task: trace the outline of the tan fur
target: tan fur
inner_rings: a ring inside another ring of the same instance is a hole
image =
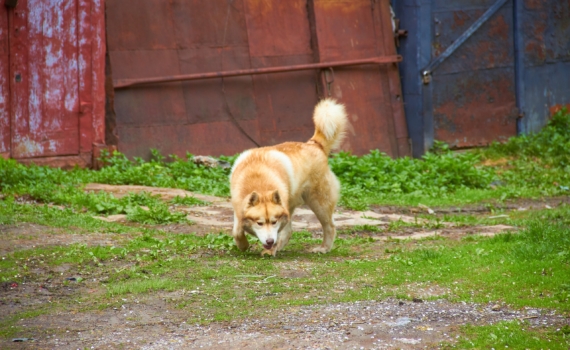
[[[307,143],[289,142],[270,147],[254,149],[244,152],[235,162],[230,181],[234,219],[233,235],[238,248],[245,251],[249,246],[246,233],[257,236],[265,248],[261,255],[268,254],[274,255],[287,244],[292,234],[291,218],[296,207],[306,203],[315,214],[323,227],[324,236],[322,245],[312,248],[313,252],[324,253],[331,250],[336,233],[332,216],[339,198],[340,184],[328,165],[328,156],[331,150],[341,142],[347,123],[346,113],[343,106],[328,98],[320,102],[315,108],[314,119],[316,128],[314,136]]]

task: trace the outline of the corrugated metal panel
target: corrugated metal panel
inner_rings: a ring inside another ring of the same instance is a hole
[[[110,55],[114,80],[118,82],[149,77],[181,76],[190,74],[276,67],[287,67],[322,62],[395,54],[391,24],[380,16],[383,10],[388,17],[388,1],[362,0],[358,2],[298,0],[284,2],[251,0],[209,1],[178,0],[166,5],[156,0],[122,1],[108,1],[108,31]],[[320,70],[300,70],[289,72],[143,85],[116,90],[115,99],[120,150],[130,156],[148,156],[150,148],[157,148],[167,154],[233,154],[256,145],[270,145],[285,141],[304,141],[313,134],[312,111],[323,91]],[[406,130],[396,66],[367,65],[348,69],[335,69],[334,95],[345,103],[352,116],[358,135],[350,138],[345,148],[361,155],[376,147],[394,156],[409,153]],[[348,32],[340,30],[345,24],[351,26]]]

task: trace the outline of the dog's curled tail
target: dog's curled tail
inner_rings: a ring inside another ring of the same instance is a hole
[[[315,126],[315,132],[312,138],[309,140],[321,145],[324,151],[328,155],[333,150],[339,147],[344,137],[348,122],[348,120],[344,105],[338,103],[333,99],[328,99],[328,98],[319,102],[315,108],[313,118]]]

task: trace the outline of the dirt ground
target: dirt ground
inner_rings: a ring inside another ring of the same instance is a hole
[[[0,348],[7,349],[213,349],[415,349],[421,348],[436,349],[441,341],[454,342],[453,333],[462,324],[484,325],[506,320],[528,321],[531,326],[560,326],[569,322],[565,316],[539,309],[511,310],[504,308],[497,310],[492,304],[482,305],[463,303],[454,304],[444,300],[409,302],[395,300],[371,301],[340,304],[329,304],[290,308],[268,314],[261,310],[258,318],[243,320],[235,323],[221,322],[204,326],[188,324],[184,321],[188,315],[184,312],[169,307],[165,299],[171,295],[162,295],[144,300],[126,300],[121,307],[95,312],[51,314],[21,321],[20,325],[36,339],[16,344],[7,339],[0,341]]]
[[[120,307],[110,307],[95,311],[50,313],[20,320],[17,324],[23,331],[18,333],[18,338],[0,339],[0,349],[228,349],[416,349],[421,348],[436,349],[441,341],[454,342],[453,333],[463,324],[485,325],[504,320],[527,321],[531,327],[570,325],[570,318],[548,310],[534,309],[512,310],[503,305],[459,303],[452,303],[442,298],[449,292],[436,286],[414,285],[417,297],[413,302],[393,299],[339,304],[322,303],[317,300],[313,306],[295,307],[269,312],[260,309],[257,317],[236,322],[215,322],[206,326],[186,323],[189,311],[176,309],[169,300],[176,299],[179,292],[154,294],[136,299],[127,296]],[[35,274],[55,277],[21,283],[6,282],[0,283],[0,320],[39,304],[73,300],[88,295],[102,293],[98,283],[87,278],[79,285],[65,280],[71,276],[70,267],[65,265],[49,271],[38,269]],[[43,246],[82,243],[89,245],[120,245],[128,236],[95,233],[76,235],[67,233],[63,230],[32,224],[19,224],[0,227],[0,258],[5,259],[7,254],[16,250]],[[208,206],[189,210],[189,215],[205,220],[194,225],[165,225],[161,229],[182,234],[212,232],[212,228],[224,231],[231,222],[231,211],[220,201]],[[377,240],[392,238],[420,238],[435,234],[457,239],[470,234],[495,234],[512,228],[504,226],[458,227],[446,225],[441,228],[431,230],[410,228],[396,232],[359,232]],[[386,207],[377,207],[367,212],[339,211],[339,226],[350,221],[352,225],[362,225],[362,220],[373,220],[374,224],[381,226],[395,220],[409,220],[417,208],[405,210]],[[512,209],[553,206],[569,201],[567,197],[546,202],[528,201],[512,204]],[[308,229],[317,236],[321,233],[312,226],[314,220],[302,211],[296,220],[300,228]],[[294,279],[304,275],[302,269],[288,271],[283,277]],[[480,206],[461,210],[491,215]],[[455,212],[454,208],[434,209],[440,212]],[[213,216],[222,214],[223,217],[213,221]]]

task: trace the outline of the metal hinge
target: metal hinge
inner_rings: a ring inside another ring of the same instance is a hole
[[[400,43],[400,37],[407,37],[408,33],[408,31],[403,29],[400,29],[400,19],[396,18],[394,18],[394,38],[396,47],[399,47]]]

